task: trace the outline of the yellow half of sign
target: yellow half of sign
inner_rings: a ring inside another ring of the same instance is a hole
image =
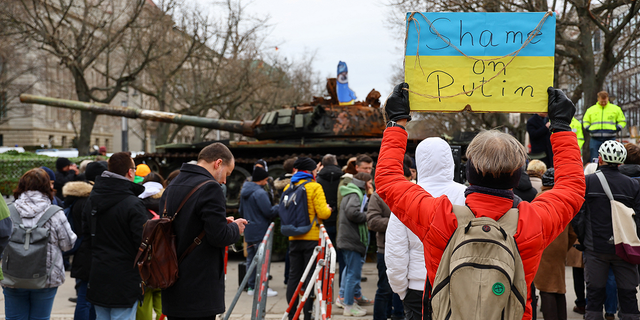
[[[542,57],[530,56],[506,57],[491,61],[484,60],[498,57],[483,56],[482,61],[462,56],[418,56],[405,56],[405,81],[410,84],[409,98],[412,111],[439,111],[452,112],[461,111],[469,106],[470,110],[477,112],[505,112],[528,113],[546,112],[548,103],[547,88],[553,84],[554,57]],[[514,60],[509,64],[510,59]]]

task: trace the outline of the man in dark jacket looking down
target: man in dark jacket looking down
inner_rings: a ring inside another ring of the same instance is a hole
[[[233,217],[226,217],[226,200],[221,187],[235,167],[234,157],[228,148],[220,143],[214,143],[204,148],[200,153],[196,164],[183,164],[177,177],[172,181],[163,194],[160,203],[161,210],[169,216],[173,216],[181,203],[194,188],[204,182],[209,181],[196,190],[175,217],[173,224],[176,239],[176,253],[179,258],[194,242],[198,245],[179,264],[178,280],[169,288],[162,290],[162,312],[171,320],[197,318],[214,320],[216,315],[225,312],[224,295],[224,248],[238,241],[247,221],[243,218],[234,221]],[[204,236],[200,242],[196,240],[204,229]]]
[[[278,205],[271,206],[271,202],[268,193],[263,187],[268,184],[269,176],[267,172],[261,167],[255,167],[252,176],[252,181],[245,181],[242,187],[239,209],[240,214],[251,223],[247,225],[244,233],[247,251],[247,255],[246,266],[249,267],[266,232],[272,219],[278,215]],[[248,281],[248,294],[253,296],[255,287],[255,277],[258,266],[251,274]],[[278,292],[268,288],[267,296],[276,296]]]
[[[96,319],[101,320],[115,319],[120,320],[135,319],[136,307],[142,292],[140,275],[134,263],[137,252],[141,242],[143,225],[146,221],[146,210],[141,200],[137,196],[144,191],[144,187],[133,182],[135,175],[135,165],[129,153],[121,152],[114,154],[108,161],[108,170],[103,172],[96,180],[90,195],[84,207],[84,215],[90,217],[83,226],[85,239],[90,238],[92,256],[87,295],[87,300],[95,305]]]

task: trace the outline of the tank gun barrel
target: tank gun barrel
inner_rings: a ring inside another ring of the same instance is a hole
[[[100,114],[115,116],[120,116],[135,119],[140,119],[199,127],[222,130],[242,134],[250,137],[254,137],[253,121],[244,121],[213,119],[204,117],[185,115],[174,113],[143,109],[132,107],[123,107],[94,102],[84,102],[72,100],[61,99],[25,94],[20,94],[20,101],[23,103],[30,103],[90,112]]]

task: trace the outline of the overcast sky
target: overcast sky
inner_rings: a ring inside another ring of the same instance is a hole
[[[278,54],[297,59],[307,52],[317,52],[314,66],[323,78],[336,76],[338,61],[345,61],[348,67],[350,88],[356,93],[358,100],[364,100],[371,89],[380,91],[383,103],[392,89],[391,76],[394,69],[401,65],[403,58],[402,52],[399,48],[404,45],[392,33],[388,25],[386,18],[390,10],[382,0],[255,0],[246,9],[251,13],[259,16],[270,15],[270,23],[273,27],[268,42],[278,44]]]

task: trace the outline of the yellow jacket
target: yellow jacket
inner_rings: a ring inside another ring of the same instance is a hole
[[[589,108],[585,113],[583,120],[583,125],[585,130],[588,130],[593,138],[603,138],[607,139],[614,138],[617,131],[625,127],[626,123],[625,117],[620,107],[609,102],[607,105],[603,107],[597,103]]]
[[[573,132],[575,132],[577,136],[577,140],[579,145],[580,150],[582,150],[582,147],[584,143],[584,137],[582,125],[579,120],[578,120],[574,117],[571,122],[570,126]]]
[[[313,225],[309,232],[302,235],[294,236],[290,236],[288,240],[313,240],[317,241],[319,238],[319,225],[322,224],[322,220],[329,218],[331,215],[331,211],[327,204],[323,188],[320,184],[314,181],[311,181],[305,185],[307,195],[309,218]],[[303,179],[294,184],[298,185],[308,180],[309,179]],[[317,222],[313,222],[317,214]],[[287,185],[284,190],[288,189],[289,185]]]

